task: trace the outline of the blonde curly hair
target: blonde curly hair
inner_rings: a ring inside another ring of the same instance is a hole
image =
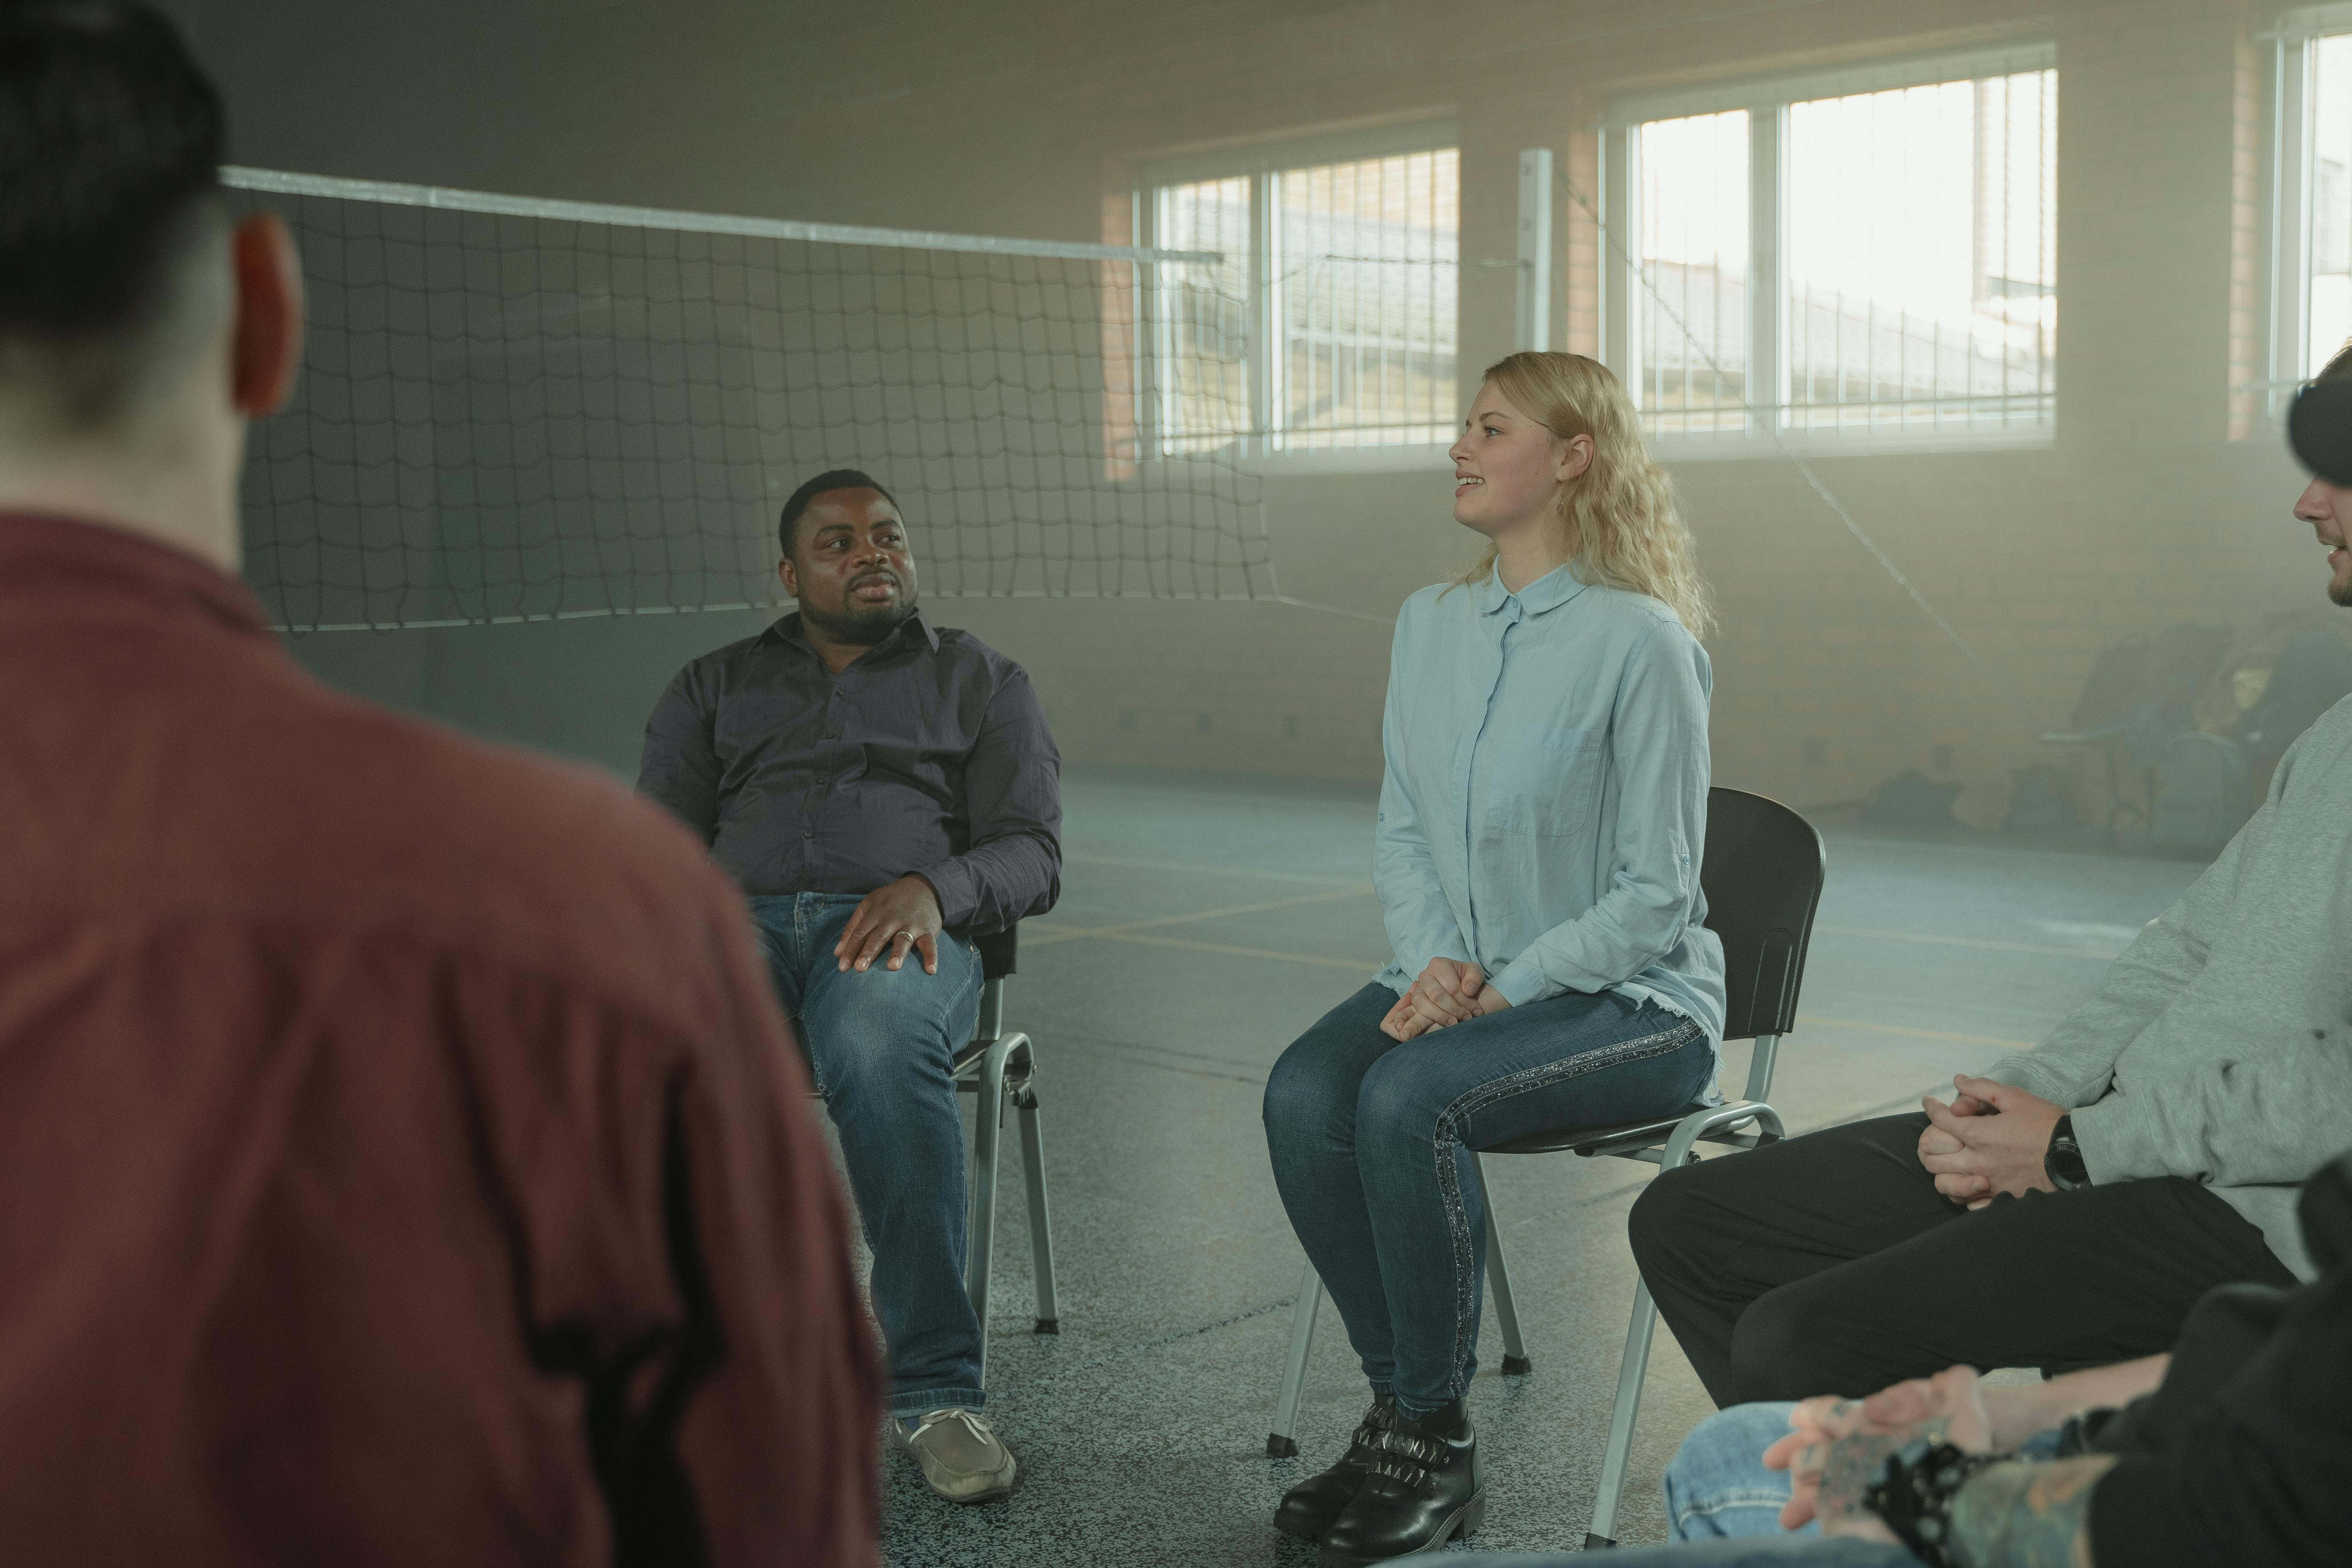
[[[1559,518],[1577,576],[1587,582],[1648,595],[1667,605],[1694,637],[1705,637],[1716,625],[1711,592],[1696,568],[1695,542],[1680,516],[1671,479],[1650,457],[1631,398],[1615,374],[1595,360],[1574,353],[1528,351],[1513,353],[1487,368],[1484,376],[1514,407],[1543,425],[1559,439],[1588,435],[1595,446],[1588,470],[1562,491]],[[1483,581],[1496,568],[1496,550],[1490,543],[1476,563],[1454,581],[1465,585]]]

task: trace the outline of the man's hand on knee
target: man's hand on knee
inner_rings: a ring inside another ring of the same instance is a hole
[[[1988,1079],[1958,1075],[1953,1081],[1958,1092],[1950,1106],[1928,1096],[1921,1102],[1931,1122],[1918,1144],[1921,1165],[1935,1176],[1937,1190],[1951,1200],[1979,1208],[1997,1194],[2054,1190],[2043,1163],[2063,1108],[2027,1091]]]
[[[887,968],[899,971],[910,949],[920,951],[924,973],[936,975],[938,965],[938,938],[941,929],[941,913],[937,896],[926,879],[911,873],[868,894],[854,910],[835,948],[841,970],[865,972],[886,947],[889,950]]]

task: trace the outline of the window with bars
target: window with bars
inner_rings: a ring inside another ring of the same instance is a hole
[[[1864,68],[1816,77],[1654,99],[1619,107],[1606,147],[1633,241],[1612,292],[1612,348],[1654,436],[1727,442],[1774,436],[2046,440],[2054,401],[2056,75],[2046,48]]]
[[[1165,457],[1233,447],[1255,455],[1448,441],[1456,417],[1459,159],[1450,125],[1276,149],[1159,171],[1140,204],[1144,243],[1166,250],[1216,251],[1219,260],[1157,264],[1150,293],[1150,350],[1141,363],[1145,449]]]
[[[2272,41],[2275,145],[2272,150],[2273,256],[2269,388],[2273,408],[2282,411],[2294,385],[2316,374],[2352,337],[2352,4],[2305,8],[2286,14]]]

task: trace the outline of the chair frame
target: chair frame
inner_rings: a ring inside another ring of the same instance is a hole
[[[1487,1281],[1504,1341],[1503,1374],[1522,1375],[1533,1371],[1524,1347],[1485,1165],[1486,1155],[1570,1152],[1583,1157],[1608,1156],[1641,1161],[1671,1170],[1698,1161],[1697,1143],[1710,1142],[1748,1151],[1786,1137],[1783,1119],[1769,1100],[1780,1039],[1792,1021],[1819,894],[1818,879],[1780,980],[1780,994],[1764,1009],[1773,1026],[1751,1035],[1727,1034],[1727,1041],[1752,1038],[1753,1047],[1743,1098],[1674,1118],[1622,1126],[1539,1134],[1470,1155],[1485,1215]],[[1616,1546],[1613,1534],[1657,1319],[1654,1300],[1638,1276],[1593,1510],[1583,1542],[1587,1550]],[[1314,1330],[1325,1290],[1310,1260],[1303,1272],[1274,1426],[1265,1444],[1269,1457],[1296,1456],[1295,1430]]]
[[[1045,1172],[1033,1042],[1025,1033],[1006,1033],[1003,1025],[1004,978],[1014,971],[1016,930],[975,939],[982,958],[984,976],[975,1037],[955,1058],[950,1069],[959,1092],[975,1095],[976,1113],[971,1163],[965,1284],[980,1329],[980,1380],[984,1386],[1002,1134],[1008,1103],[1019,1112],[1036,1295],[1035,1334],[1058,1334],[1058,1314],[1049,1205]]]

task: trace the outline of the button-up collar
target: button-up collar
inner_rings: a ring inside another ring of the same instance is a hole
[[[909,613],[880,643],[858,656],[852,665],[904,645],[911,637],[919,637],[927,650],[936,653],[940,647],[939,635],[919,609]],[[796,611],[772,624],[758,640],[795,646],[814,654],[817,652],[806,636],[802,614]]]
[[[1500,612],[1509,601],[1516,599],[1523,616],[1541,616],[1580,595],[1589,585],[1575,573],[1573,561],[1558,567],[1515,593],[1504,586],[1497,563],[1479,587],[1478,605],[1482,614],[1492,615]]]

